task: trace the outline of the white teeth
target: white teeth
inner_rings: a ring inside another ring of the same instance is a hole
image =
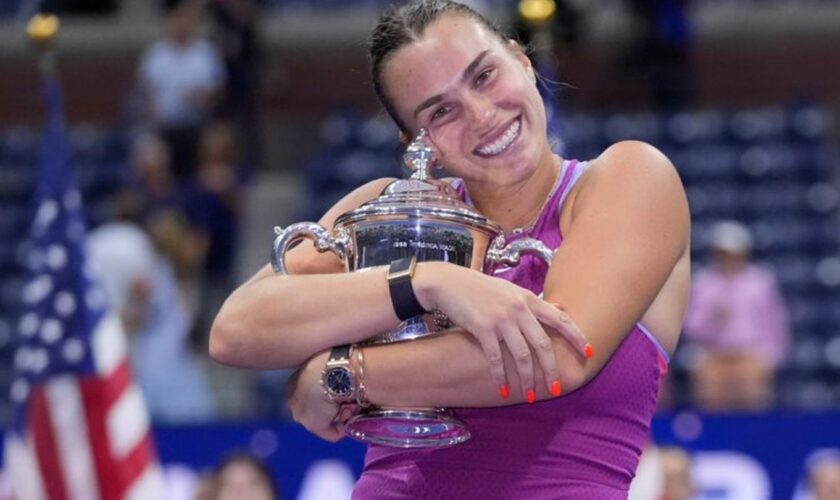
[[[517,136],[520,129],[520,121],[518,118],[500,138],[490,144],[477,149],[477,152],[486,156],[498,154],[508,148]]]

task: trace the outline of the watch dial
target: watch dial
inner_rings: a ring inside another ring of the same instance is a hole
[[[330,392],[337,396],[348,396],[352,394],[353,386],[352,376],[349,370],[345,368],[333,368],[327,374],[326,381],[326,385]]]

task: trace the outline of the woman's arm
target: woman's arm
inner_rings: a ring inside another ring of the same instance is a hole
[[[213,358],[224,363],[254,368],[278,368],[298,366],[315,354],[335,345],[364,341],[372,336],[395,328],[400,323],[392,307],[384,266],[346,274],[337,256],[329,253],[320,254],[310,245],[304,244],[287,254],[288,275],[277,275],[266,267],[231,295],[221,309],[211,330],[210,353]],[[541,324],[557,328],[582,352],[585,340],[579,331],[565,327],[564,315],[529,291],[503,280],[492,278],[470,269],[443,262],[425,262],[417,265],[416,276],[426,277],[418,281],[417,297],[426,310],[439,309],[477,338],[491,366],[491,372],[499,385],[506,383],[500,343],[500,339],[515,354],[516,364],[524,383],[530,387],[534,384],[532,349],[538,362],[542,363],[549,384],[556,379],[557,371],[550,338]],[[376,196],[390,180],[382,180],[362,187],[337,204],[321,221],[325,228],[331,228],[339,215]]]
[[[278,275],[267,265],[231,294],[222,306],[211,328],[209,349],[212,357],[222,363],[252,368],[274,369],[298,366],[314,354],[339,344],[362,341],[375,334],[395,327],[399,322],[391,305],[384,268],[347,274],[340,260],[331,252],[319,253],[310,241],[305,241],[285,255],[290,275]],[[330,231],[339,216],[376,197],[394,179],[379,179],[363,186],[348,195],[327,212],[320,223]]]
[[[558,250],[546,281],[545,297],[565,310],[589,338],[598,354],[584,369],[580,383],[585,383],[597,374],[633,326],[640,321],[680,262],[686,257],[690,242],[690,217],[687,200],[680,178],[670,161],[654,147],[637,141],[626,141],[612,145],[593,164],[570,208],[569,222],[564,232],[564,242]],[[678,300],[667,300],[677,317],[682,315],[687,292],[677,287],[668,290],[679,295]],[[566,347],[559,344],[557,348],[562,350]]]

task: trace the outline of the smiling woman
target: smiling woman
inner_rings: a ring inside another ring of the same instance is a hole
[[[464,5],[445,0],[424,0],[387,12],[373,31],[370,49],[374,87],[406,140],[426,128],[427,142],[455,179],[451,182],[464,201],[501,225],[510,240],[530,236],[557,250],[551,265],[525,257],[518,267],[498,269],[494,277],[446,262],[420,262],[408,274],[407,303],[426,311],[441,310],[457,327],[448,333],[406,342],[352,349],[347,346],[396,327],[404,311],[391,301],[386,268],[346,274],[338,258],[303,244],[285,255],[290,275],[275,275],[268,266],[232,294],[220,312],[211,333],[211,354],[222,362],[256,368],[300,367],[289,402],[296,420],[326,440],[342,439],[344,423],[358,411],[357,403],[393,407],[454,407],[474,436],[466,443],[442,449],[397,449],[371,445],[353,498],[625,498],[645,441],[665,366],[679,335],[689,287],[689,213],[682,185],[670,161],[655,148],[640,142],[617,143],[589,162],[561,158],[552,152],[547,138],[545,109],[536,87],[532,65],[518,44],[505,38],[491,23]],[[393,179],[382,179],[358,188],[325,214],[320,224],[331,229],[337,217],[376,197]],[[326,366],[348,368],[350,389],[319,383]]]

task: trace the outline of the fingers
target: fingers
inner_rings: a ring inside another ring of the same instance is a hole
[[[575,351],[579,353],[588,360],[594,356],[594,350],[586,337],[567,313],[558,304],[540,301],[545,305],[535,308],[537,318],[540,322],[556,330],[565,340],[571,344]]]
[[[498,338],[490,335],[479,335],[478,340],[481,347],[490,366],[492,376],[502,398],[508,398],[510,393],[505,371],[504,363]]]
[[[326,428],[320,429],[307,429],[311,432],[323,439],[330,442],[334,443],[339,441],[344,438],[344,431],[342,425],[340,429],[338,426],[331,426]]]
[[[303,426],[310,432],[329,442],[337,442],[345,437],[345,423],[353,416],[360,412],[361,408],[355,404],[348,404],[338,405],[317,399],[315,404],[302,398],[293,398],[288,401],[294,420]]]
[[[333,421],[335,424],[343,426],[349,419],[359,413],[361,409],[357,404],[351,404],[343,404],[341,405],[338,413]]]
[[[505,322],[498,326],[498,333],[504,341],[513,358],[519,375],[522,392],[528,402],[533,403],[536,396],[534,388],[534,369],[531,351],[525,339],[517,326],[513,323]]]
[[[311,416],[303,415],[299,412],[293,412],[293,419],[305,427],[308,431],[325,440],[332,442],[336,442],[340,440],[344,437],[344,423],[347,419],[341,420],[340,413],[330,422],[325,422],[322,420],[316,419]]]
[[[520,320],[523,334],[542,368],[545,383],[550,393],[556,397],[560,395],[559,371],[551,339],[544,329],[531,313],[523,315]]]

